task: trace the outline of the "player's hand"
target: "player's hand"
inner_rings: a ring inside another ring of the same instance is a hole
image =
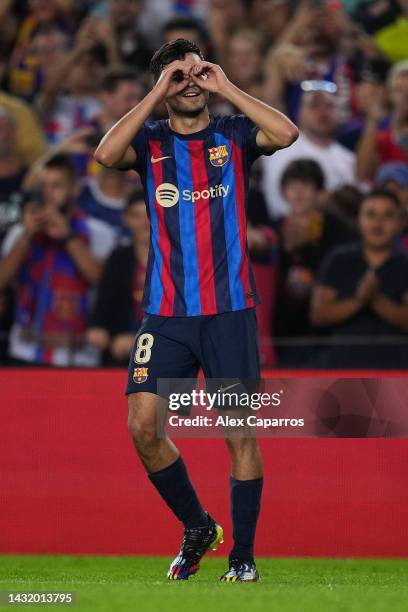
[[[221,93],[224,88],[229,82],[227,77],[219,65],[213,64],[209,62],[203,61],[194,65],[191,70],[190,73],[191,78],[199,88],[215,93]]]
[[[157,82],[154,88],[162,100],[163,99],[174,96],[181,91],[187,86],[190,79],[189,73],[189,69],[184,62],[180,60],[176,60],[163,69]]]
[[[44,218],[42,210],[38,208],[35,204],[28,203],[24,208],[22,215],[22,220],[25,232],[27,236],[31,237],[33,236],[42,229],[43,222]]]
[[[355,296],[358,301],[361,305],[367,305],[373,300],[377,293],[379,288],[379,283],[378,278],[374,270],[369,269],[364,275],[359,282],[357,286]]]

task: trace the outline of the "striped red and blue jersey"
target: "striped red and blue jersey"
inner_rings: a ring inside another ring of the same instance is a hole
[[[210,315],[254,307],[259,301],[249,260],[246,236],[246,216],[249,173],[253,161],[265,152],[256,145],[257,126],[243,115],[211,117],[208,127],[202,131],[186,135],[174,132],[169,126],[168,120],[146,123],[136,136],[132,144],[137,154],[136,169],[140,175],[144,186],[147,211],[151,226],[150,243],[142,309],[148,313],[165,316],[187,316]]]

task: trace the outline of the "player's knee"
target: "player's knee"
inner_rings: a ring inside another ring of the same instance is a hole
[[[228,438],[228,436],[225,440],[229,451],[231,456],[235,457],[240,456],[247,454],[251,454],[257,451],[258,447],[258,443],[256,438],[252,438],[234,437]]]
[[[128,429],[137,448],[149,448],[157,443],[157,439],[156,424],[150,419],[146,419],[136,415],[129,415],[128,424]]]
[[[142,409],[138,410],[134,403],[129,403],[128,428],[136,448],[141,451],[154,447],[158,440],[155,415]]]

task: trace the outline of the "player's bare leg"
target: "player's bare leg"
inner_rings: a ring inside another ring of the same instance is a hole
[[[128,395],[128,426],[137,452],[148,473],[148,477],[166,503],[176,516],[184,524],[184,536],[180,552],[171,565],[167,577],[172,580],[185,580],[198,571],[201,558],[210,548],[214,550],[223,540],[223,530],[203,508],[191,483],[184,463],[177,448],[164,433],[163,423],[166,415],[166,403],[156,395],[147,391]]]
[[[258,441],[255,437],[234,437],[228,438],[227,436],[226,442],[231,458],[231,474],[235,479],[244,481],[261,478],[263,474],[263,468],[262,459],[259,446]]]
[[[140,392],[128,396],[128,428],[138,455],[148,473],[158,472],[174,463],[179,458],[179,451],[173,443],[168,437],[159,437],[158,433],[165,418],[166,410],[166,402],[155,394],[147,392]]]

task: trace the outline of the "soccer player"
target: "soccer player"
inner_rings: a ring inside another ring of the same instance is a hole
[[[158,436],[156,429],[160,400],[158,396],[157,378],[195,378],[201,365],[206,378],[223,379],[260,379],[255,307],[258,301],[249,262],[246,241],[246,197],[251,164],[257,157],[291,145],[299,135],[296,126],[278,111],[245,93],[230,82],[219,66],[205,61],[197,45],[184,39],[178,39],[162,46],[154,55],[150,65],[155,84],[145,98],[106,133],[95,153],[95,159],[105,166],[138,171],[144,184],[147,210],[152,225],[143,303],[145,316],[136,337],[130,364],[127,390],[129,406],[129,427],[135,447],[153,485],[184,527],[184,537],[180,551],[170,567],[167,578],[185,580],[197,572],[202,555],[222,541],[222,529],[203,508],[189,478],[183,459],[170,439]],[[259,580],[259,575],[254,560],[253,547],[263,485],[261,457],[256,438],[226,437],[232,463],[230,489],[234,544],[229,556],[229,568],[220,579],[227,582]],[[220,117],[211,117],[207,105],[210,92],[221,95],[244,114]],[[147,121],[157,105],[164,101],[170,118],[154,122]]]

